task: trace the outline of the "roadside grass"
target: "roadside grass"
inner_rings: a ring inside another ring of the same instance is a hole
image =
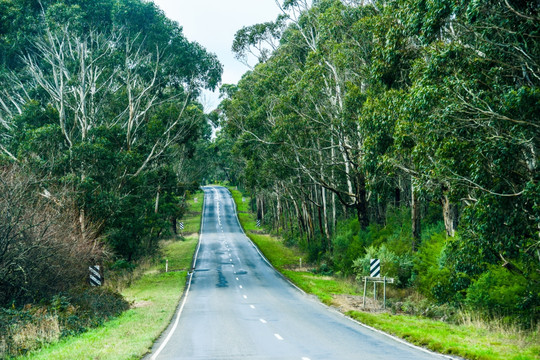
[[[203,191],[199,191],[194,193],[188,201],[189,205],[186,213],[183,219],[179,221],[184,223],[184,230],[180,230],[180,235],[188,235],[198,233],[200,229],[200,224],[203,205],[204,195]]]
[[[155,341],[168,325],[174,313],[185,286],[187,274],[192,262],[192,258],[198,242],[198,234],[200,223],[203,197],[201,191],[192,197],[187,215],[184,219],[185,224],[193,224],[189,230],[192,235],[188,236],[183,240],[170,240],[163,242],[162,259],[156,264],[149,267],[140,278],[133,281],[131,285],[122,291],[125,298],[132,303],[131,309],[98,328],[92,329],[76,337],[70,337],[19,358],[37,360],[48,359],[139,359],[149,351]],[[169,272],[165,274],[165,259],[169,259]],[[192,202],[197,195],[199,199],[197,203]]]
[[[334,295],[346,294],[351,295],[360,295],[360,288],[358,285],[346,280],[331,276],[318,275],[310,272],[300,272],[292,270],[286,270],[282,273],[305,292],[315,295],[325,304],[330,306],[334,304]]]
[[[386,313],[375,313],[356,311],[350,311],[345,314],[365,324],[402,338],[412,343],[437,352],[477,360],[527,360],[540,359],[540,327],[534,331],[524,332],[514,328],[494,327],[485,322],[464,321],[461,326],[418,316],[404,315],[393,315]],[[326,305],[335,305],[335,295],[361,295],[362,289],[360,284],[345,278],[314,274],[306,269],[306,263],[301,269],[299,259],[307,257],[298,249],[285,246],[281,240],[263,233],[261,229],[256,227],[256,220],[249,210],[249,199],[242,203],[242,193],[229,187],[237,206],[240,222],[248,236],[257,246],[274,267],[299,287],[308,293],[316,295]]]
[[[483,360],[515,360],[536,359],[540,358],[540,346],[538,331],[525,335],[517,333],[510,334],[504,331],[491,331],[482,327],[470,325],[455,325],[416,316],[402,315],[393,315],[385,313],[376,314],[356,311],[349,311],[347,315],[363,323],[397,336],[417,345],[422,346],[441,353],[460,356],[468,359]]]

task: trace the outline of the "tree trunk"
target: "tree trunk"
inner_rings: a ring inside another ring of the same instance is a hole
[[[367,203],[366,195],[367,195],[365,183],[365,179],[363,175],[358,177],[357,192],[356,207],[358,219],[361,229],[365,229],[369,225],[369,221]]]
[[[154,210],[156,215],[158,212],[159,207],[160,193],[160,186],[158,186],[156,197],[155,204],[155,208]]]
[[[324,233],[327,239],[331,238],[330,237],[328,222],[327,200],[327,198],[326,189],[323,187],[321,188],[322,198],[323,209],[324,227]]]
[[[450,202],[447,195],[443,195],[442,200],[443,215],[446,232],[448,236],[453,237],[455,236],[455,231],[457,227],[458,215],[458,207]]]
[[[416,252],[416,246],[420,239],[421,235],[421,231],[420,202],[418,196],[414,187],[414,178],[411,181],[411,212],[412,234],[413,239],[412,246],[412,250]]]
[[[332,193],[332,230],[334,234],[336,233],[337,219],[337,215],[336,198],[336,194],[334,193]]]
[[[394,193],[394,205],[397,209],[401,204],[401,189],[398,187],[396,187]]]
[[[176,235],[178,234],[177,229],[177,220],[176,216],[171,216],[170,220],[171,226],[171,230],[174,235]]]

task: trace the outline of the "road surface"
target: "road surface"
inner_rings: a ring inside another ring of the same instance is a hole
[[[415,360],[441,359],[445,358],[399,342],[392,338],[362,326],[320,303],[315,299],[294,287],[271,267],[244,234],[237,220],[235,207],[229,191],[224,187],[203,187],[205,195],[202,230],[199,248],[195,258],[195,267],[188,290],[169,328],[156,343],[148,359],[238,360],[242,359],[265,360],[275,359],[286,360],[408,359]]]

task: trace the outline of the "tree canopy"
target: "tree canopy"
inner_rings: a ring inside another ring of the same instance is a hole
[[[208,52],[200,45],[185,38],[179,24],[167,18],[154,3],[140,0],[102,0],[96,1],[66,0],[22,1],[2,0],[0,5],[0,165],[7,174],[24,172],[37,183],[27,197],[47,199],[60,215],[68,211],[78,224],[78,237],[92,244],[97,240],[113,253],[112,258],[131,260],[152,254],[157,249],[157,240],[170,231],[175,231],[176,221],[183,213],[185,190],[196,188],[200,177],[197,161],[203,142],[208,141],[212,130],[197,99],[202,89],[215,89],[221,80],[222,67],[215,55]],[[15,249],[18,237],[7,234],[5,238],[7,249]],[[0,288],[16,287],[18,279],[0,279]],[[30,203],[34,200],[20,199],[21,203]],[[81,259],[85,263],[98,259]]]
[[[448,238],[437,256],[446,273],[431,283],[429,293],[440,301],[463,301],[468,295],[468,289],[498,266],[528,285],[520,290],[522,302],[515,308],[538,311],[540,278],[540,195],[538,166],[540,138],[540,86],[539,8],[536,2],[495,0],[481,2],[468,0],[436,1],[413,0],[385,1],[293,0],[282,3],[283,14],[274,22],[245,28],[238,32],[233,49],[242,57],[251,49],[253,53],[261,53],[258,64],[234,87],[226,87],[221,105],[223,130],[218,137],[239,158],[226,173],[230,178],[239,180],[256,194],[259,216],[273,228],[303,236],[308,247],[331,262],[340,257],[343,249],[335,243],[339,219],[348,218],[353,211],[361,228],[386,223],[388,208],[403,206],[409,208],[411,234],[407,251],[414,254],[422,244],[422,223],[432,207],[437,206]],[[273,50],[259,51],[263,40],[268,44],[279,43]],[[347,272],[353,263],[350,259],[347,266],[335,269]],[[354,256],[363,257],[365,249],[359,248]]]

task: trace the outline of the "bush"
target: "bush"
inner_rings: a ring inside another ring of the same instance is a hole
[[[433,291],[446,281],[449,277],[449,272],[444,266],[446,243],[446,235],[444,231],[433,234],[429,237],[424,238],[415,256],[414,262],[415,282],[420,293],[425,296],[431,299],[437,298]]]
[[[121,295],[103,287],[90,288],[82,287],[55,296],[47,303],[39,305],[28,305],[21,309],[10,309],[0,308],[0,358],[22,355],[29,351],[67,336],[75,335],[84,332],[89,328],[99,326],[105,321],[118,315],[129,308],[129,304]]]
[[[366,255],[355,260],[353,264],[357,278],[364,276],[369,276],[370,270],[370,260],[376,258],[380,259],[381,265],[381,276],[392,277],[396,279],[395,282],[396,286],[401,287],[406,287],[410,285],[410,280],[412,275],[413,263],[412,255],[409,254],[397,255],[389,249],[384,244],[377,248],[373,246],[366,249]]]
[[[468,289],[465,304],[472,309],[479,311],[489,316],[498,317],[504,317],[516,315],[521,322],[526,325],[534,325],[538,320],[540,313],[540,297],[537,285],[526,280],[523,276],[513,273],[502,267],[498,267],[492,266],[475,281]]]
[[[64,292],[86,280],[88,273],[88,266],[103,258],[103,251],[90,225],[86,221],[81,225],[79,219],[84,219],[74,203],[72,193],[62,188],[44,190],[46,183],[24,172],[24,170],[15,166],[0,168],[0,250],[0,287],[0,306],[7,306],[30,303],[43,299],[48,299],[60,292]]]

